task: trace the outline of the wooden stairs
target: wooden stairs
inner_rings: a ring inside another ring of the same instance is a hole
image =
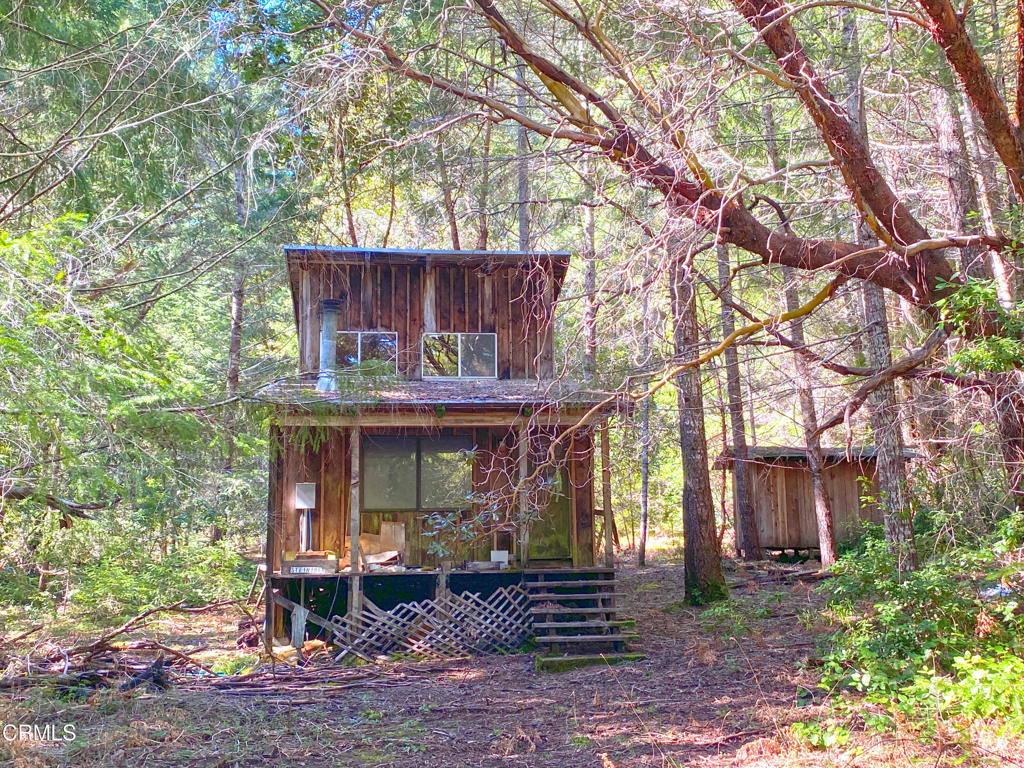
[[[529,596],[536,642],[541,646],[542,653],[537,659],[537,671],[559,671],[597,663],[619,663],[643,658],[641,654],[630,653],[626,644],[637,637],[624,631],[634,622],[617,619],[616,600],[622,595],[616,591],[615,569],[605,568],[553,569],[529,568],[524,571],[523,586]]]

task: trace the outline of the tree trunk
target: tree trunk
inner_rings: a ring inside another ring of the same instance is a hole
[[[529,165],[528,155],[529,151],[529,141],[526,127],[520,124],[517,128],[517,192],[518,202],[517,211],[519,242],[519,251],[524,252],[529,251],[530,243],[530,213],[528,205],[529,183],[528,175]],[[521,112],[525,107],[525,64],[519,63],[516,68],[516,79],[521,87],[517,89],[517,106]]]
[[[875,444],[879,494],[887,543],[897,558],[897,569],[900,574],[917,568],[917,556],[911,517],[912,513],[906,497],[905,455],[900,415],[896,400],[894,381],[889,380],[873,392],[868,399],[872,431]],[[861,145],[867,148],[869,141],[863,111],[862,66],[856,11],[845,7],[840,9],[845,60],[846,96],[845,106],[860,136]],[[871,369],[882,370],[892,364],[887,313],[883,288],[874,283],[861,281],[862,308],[868,357]],[[861,216],[856,233],[857,242],[865,248],[875,245],[872,233]]]
[[[726,396],[734,458],[733,471],[735,514],[737,530],[737,547],[743,559],[750,561],[762,559],[763,554],[760,544],[751,494],[750,467],[748,456],[740,372],[737,347],[731,344],[723,353],[726,378]],[[723,245],[717,245],[718,278],[721,303],[720,319],[722,338],[727,338],[735,329],[733,311],[729,304],[732,294],[728,283],[730,275],[730,263],[728,249]]]
[[[809,470],[811,475],[821,563],[824,569],[834,564],[838,557],[833,513],[830,500],[823,479],[824,465],[818,433],[817,414],[811,383],[810,370],[805,357],[798,352],[794,356],[796,383]],[[766,142],[772,171],[777,172],[783,167],[776,139],[775,125],[770,101],[762,104],[762,116],[765,124]],[[794,270],[789,267],[782,267],[787,311],[795,311],[800,305]],[[801,347],[805,344],[802,317],[796,317],[791,324],[791,335],[794,342]],[[788,228],[788,222],[783,222],[784,227]]]
[[[583,358],[584,380],[591,381],[596,375],[596,359],[597,337],[596,326],[598,307],[597,292],[595,227],[593,205],[583,205],[583,241],[582,256],[584,264],[584,286],[585,302],[583,324],[584,339]]]
[[[887,542],[897,558],[897,570],[902,573],[917,569],[917,555],[912,522],[912,511],[907,499],[905,457],[900,414],[896,399],[894,382],[890,379],[872,393],[868,399],[873,437],[875,443],[879,493]],[[880,370],[892,365],[887,315],[883,290],[874,284],[861,282],[866,338],[870,364],[873,369]]]
[[[932,91],[941,159],[946,178],[951,222],[961,231],[971,233],[981,230],[976,218],[981,206],[971,167],[971,159],[967,149],[967,137],[957,107],[948,90],[936,88]],[[995,383],[994,404],[995,419],[1006,475],[1007,491],[1014,505],[1019,508],[1024,506],[1024,393],[1019,372],[998,373],[990,378]],[[1016,292],[1005,263],[997,252],[990,250],[987,262],[979,248],[962,250],[961,270],[968,276],[994,279],[1000,304],[1005,308],[1013,306]],[[985,180],[985,186],[995,185],[994,180]],[[983,169],[982,180],[987,175]]]
[[[490,160],[492,123],[486,122],[483,129],[482,166],[478,200],[478,215],[477,220],[478,224],[477,249],[482,251],[487,250],[489,235],[489,225],[487,209],[489,197],[490,177]]]
[[[637,548],[638,552],[638,565],[643,568],[646,564],[646,550],[649,516],[649,474],[650,464],[649,460],[650,442],[650,398],[644,398],[641,403],[641,434],[640,457],[641,480],[640,497],[640,531]],[[645,291],[642,300],[642,312],[641,365],[645,368],[650,362],[650,351],[648,321],[649,305],[648,296]]]
[[[646,564],[646,549],[648,533],[649,515],[649,444],[650,436],[649,429],[650,407],[650,398],[645,398],[641,404],[641,444],[640,448],[641,476],[640,503],[640,529],[638,543],[638,565],[643,568]]]
[[[354,216],[354,204],[347,166],[347,160],[344,145],[343,122],[343,115],[339,112],[337,117],[336,140],[337,152],[336,166],[340,169],[344,208],[346,216],[346,220],[350,242],[349,246],[358,247],[358,238]]]
[[[676,381],[679,412],[679,429],[684,479],[683,498],[685,587],[687,599],[693,604],[702,604],[727,598],[727,588],[722,571],[721,554],[716,533],[704,419],[701,368],[688,368],[678,375]],[[678,360],[690,360],[698,355],[699,342],[696,294],[696,277],[686,253],[671,246],[672,271],[670,287],[674,326],[674,351]]]
[[[439,178],[441,185],[443,207],[449,227],[450,236],[453,250],[461,250],[460,240],[454,200],[452,193],[452,187],[445,159],[442,144],[437,142],[436,152]]]
[[[244,298],[245,292],[245,275],[243,267],[239,267],[234,276],[230,301],[230,322],[228,356],[226,370],[226,395],[228,399],[237,397],[240,377]],[[224,471],[229,472],[233,469],[235,448],[233,437],[233,420],[229,417],[225,435],[226,443],[226,457]],[[228,412],[232,413],[233,409],[229,403]]]
[[[823,568],[828,568],[836,562],[838,556],[833,512],[828,494],[824,484],[824,463],[819,439],[816,408],[811,383],[811,372],[807,360],[797,351],[794,355],[796,383],[809,470],[811,475],[821,563]],[[801,306],[794,272],[791,268],[783,267],[783,277],[785,288],[787,311],[793,311]],[[805,345],[802,317],[791,321],[790,331],[792,339],[800,348]]]
[[[1000,447],[1006,474],[1007,488],[1011,502],[1017,509],[1024,509],[1024,372],[1017,370],[996,375],[995,406],[1000,443]]]

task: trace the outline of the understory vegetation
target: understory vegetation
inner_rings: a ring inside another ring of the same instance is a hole
[[[909,727],[923,738],[970,743],[972,730],[982,726],[1001,736],[1014,737],[1024,734],[1024,604],[1020,593],[1024,576],[1024,522],[1018,514],[1003,514],[986,530],[972,532],[959,525],[954,536],[943,526],[918,537],[925,555],[918,571],[896,577],[892,555],[880,530],[871,530],[841,558],[822,590],[827,598],[824,621],[830,630],[820,663],[821,687],[837,696],[838,723],[852,716],[869,728],[890,729]],[[936,521],[935,517],[924,516],[922,528]]]

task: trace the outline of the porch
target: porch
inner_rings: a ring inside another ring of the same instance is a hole
[[[562,568],[533,568],[482,573],[469,571],[439,571],[322,576],[278,575],[270,577],[270,598],[279,610],[275,635],[290,634],[291,645],[301,649],[306,639],[323,639],[340,648],[339,658],[350,654],[370,661],[382,654],[407,653],[427,657],[444,657],[516,651],[530,637],[552,656],[574,651],[584,654],[614,655],[623,653],[630,636],[622,634],[616,611],[617,592],[614,569],[597,567],[584,569]],[[356,612],[349,609],[354,595],[358,606]]]

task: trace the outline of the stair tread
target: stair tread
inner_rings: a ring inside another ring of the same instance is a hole
[[[570,575],[576,573],[614,573],[614,568],[602,567],[554,567],[552,568],[525,568],[522,573],[530,575],[563,574]]]
[[[625,593],[611,592],[597,592],[595,593],[541,593],[543,594],[531,593],[529,596],[531,600],[539,601],[544,600],[558,601],[563,600],[592,600],[605,598],[622,597]]]
[[[609,607],[586,607],[582,608],[574,607],[556,607],[551,608],[535,607],[530,608],[531,613],[543,615],[548,614],[556,615],[561,614],[577,614],[600,613],[612,614],[616,613],[616,609]]]
[[[618,633],[613,634],[595,635],[546,635],[534,637],[538,643],[561,643],[616,642],[627,642],[635,637]]]
[[[538,630],[545,629],[560,629],[558,628],[573,629],[591,628],[598,629],[610,629],[615,625],[611,622],[599,620],[590,620],[592,621],[542,622],[534,622],[533,627]]]
[[[524,586],[529,589],[541,587],[615,587],[616,583],[614,579],[585,579],[583,580],[536,581],[524,582]]]

